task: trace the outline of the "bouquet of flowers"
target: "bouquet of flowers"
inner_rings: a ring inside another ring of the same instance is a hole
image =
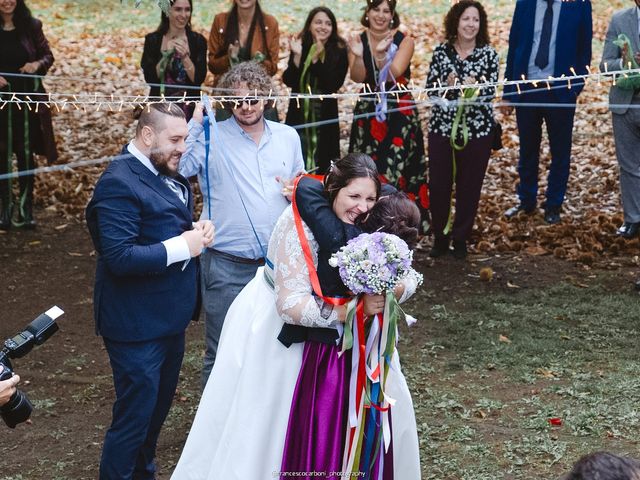
[[[330,265],[338,267],[341,278],[350,291],[356,295],[363,294],[382,294],[388,291],[392,291],[400,280],[410,275],[422,282],[422,276],[411,268],[413,253],[404,241],[395,235],[379,232],[369,234],[364,233],[351,240],[335,254],[331,257]]]
[[[385,394],[385,386],[396,345],[398,320],[407,318],[395,298],[394,289],[401,280],[410,279],[420,286],[423,277],[412,268],[413,253],[404,241],[395,235],[377,232],[369,234],[363,234],[351,240],[330,258],[330,265],[337,267],[344,284],[357,296],[349,303],[343,332],[341,354],[351,348],[352,366],[349,394],[349,423],[343,460],[343,471],[355,474],[363,471],[367,472],[375,464],[381,464],[384,451],[388,449],[390,442],[388,410],[396,401]],[[377,295],[382,294],[386,296],[384,313],[374,316],[366,325],[362,298],[363,294]],[[378,436],[372,433],[378,430]],[[382,426],[376,430],[375,425]]]

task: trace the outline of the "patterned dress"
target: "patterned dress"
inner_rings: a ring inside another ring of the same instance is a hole
[[[377,121],[375,114],[375,106],[378,101],[377,93],[361,97],[355,106],[350,138],[349,151],[366,153],[372,157],[376,163],[382,181],[390,183],[416,201],[421,212],[422,218],[426,221],[429,204],[426,176],[426,162],[422,130],[415,102],[411,94],[400,89],[391,82],[386,82],[387,98],[387,111],[385,121]],[[361,37],[364,55],[363,59],[366,70],[365,85],[363,92],[369,91],[378,92],[377,82],[380,72],[373,58],[366,33],[362,32]],[[406,86],[410,78],[410,66],[403,74],[395,79],[398,85]],[[393,38],[393,43],[398,47],[404,38],[404,34],[398,31]]]

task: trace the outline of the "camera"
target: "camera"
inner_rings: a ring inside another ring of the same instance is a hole
[[[0,375],[0,381],[10,379],[13,374],[10,359],[21,358],[31,351],[34,345],[41,345],[59,330],[55,320],[64,313],[59,307],[54,306],[31,322],[23,331],[6,340],[0,353],[0,364],[4,367]],[[33,409],[32,405],[23,392],[16,390],[8,402],[0,408],[0,415],[7,425],[12,428],[28,419]]]

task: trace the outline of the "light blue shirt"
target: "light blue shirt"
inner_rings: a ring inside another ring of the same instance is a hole
[[[557,31],[559,22],[560,12],[562,4],[562,0],[554,0],[552,5],[553,13],[552,31],[550,41],[548,63],[544,69],[541,69],[535,65],[535,60],[540,44],[540,40],[542,31],[544,15],[547,8],[547,0],[537,0],[534,27],[533,42],[532,49],[529,61],[528,72],[528,79],[546,79],[550,76],[554,75],[555,66],[556,46]]]
[[[289,179],[304,170],[304,166],[299,135],[292,127],[275,122],[265,120],[265,128],[259,145],[241,128],[233,117],[216,124],[221,138],[216,137],[216,130],[211,126],[211,140],[208,172],[209,194],[207,190],[207,174],[205,166],[205,139],[203,126],[193,120],[188,123],[189,132],[186,151],[181,158],[179,172],[186,177],[197,175],[204,202],[201,219],[209,219],[207,202],[211,201],[211,214],[216,233],[213,248],[217,250],[244,258],[257,259],[264,256],[240,199],[241,194],[260,241],[266,252],[268,241],[278,218],[289,203],[282,193],[282,186],[275,178]]]

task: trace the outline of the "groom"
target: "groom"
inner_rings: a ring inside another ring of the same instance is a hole
[[[183,111],[175,103],[150,104],[143,110],[138,122],[135,139],[124,148],[120,157],[112,161],[97,183],[93,197],[87,207],[86,220],[97,254],[94,306],[97,333],[102,336],[112,367],[116,397],[112,423],[105,437],[100,468],[100,480],[154,480],[156,468],[154,462],[157,439],[175,393],[184,351],[184,331],[194,314],[197,289],[197,264],[194,258],[213,241],[213,225],[208,221],[192,223],[193,196],[187,180],[177,173],[187,134],[187,127]]]

